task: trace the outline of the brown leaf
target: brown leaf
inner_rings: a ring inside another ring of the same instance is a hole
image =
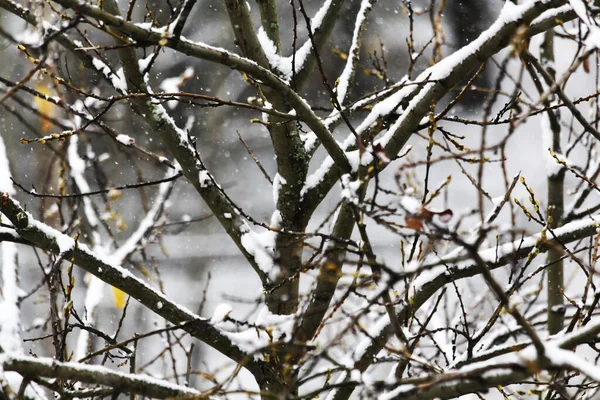
[[[583,68],[586,73],[589,73],[590,71],[590,67],[589,56],[585,58],[583,62]]]
[[[412,216],[406,216],[405,219],[406,224],[408,228],[416,230],[422,230],[422,220],[418,216],[414,216],[410,215]]]

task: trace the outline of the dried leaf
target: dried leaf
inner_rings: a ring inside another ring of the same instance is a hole
[[[125,304],[125,293],[119,289],[114,287],[112,287],[113,293],[114,295],[115,307],[119,309],[123,309]]]

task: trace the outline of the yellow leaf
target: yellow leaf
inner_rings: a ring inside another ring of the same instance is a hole
[[[127,226],[123,217],[119,216],[117,218],[117,228],[119,231],[123,231],[127,229]]]
[[[108,195],[109,199],[114,201],[117,200],[121,197],[122,193],[120,190],[113,188],[109,190]]]
[[[119,309],[123,309],[125,305],[125,293],[119,289],[114,287],[112,287],[113,293],[114,294],[115,306]]]
[[[335,54],[340,57],[341,60],[347,60],[348,56],[345,52],[344,52],[339,49],[335,48],[331,51]]]
[[[52,124],[49,119],[44,117],[54,117],[56,110],[55,105],[39,97],[34,98],[35,105],[37,109],[43,116],[40,117],[41,131],[44,134],[51,130]],[[36,90],[42,94],[48,96],[54,95],[53,90],[44,83],[41,82],[36,85]]]

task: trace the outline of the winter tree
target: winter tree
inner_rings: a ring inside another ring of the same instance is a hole
[[[582,0],[532,0],[464,3],[473,14],[443,0],[419,1],[188,0],[172,1],[0,0],[2,49],[0,80],[0,249],[1,253],[0,352],[2,398],[178,398],[348,399],[525,398],[596,398],[600,392],[598,286],[600,145],[599,3]]]

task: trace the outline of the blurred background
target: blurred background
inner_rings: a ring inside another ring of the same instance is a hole
[[[143,251],[133,256],[127,267],[160,287],[175,301],[209,318],[217,305],[224,302],[233,305],[232,317],[243,320],[257,310],[262,296],[260,282],[193,188],[180,178],[170,196],[166,222]],[[413,1],[411,10],[401,1],[380,1],[374,6],[364,35],[359,68],[350,98],[354,100],[383,88],[407,76],[413,79],[426,67],[474,40],[497,17],[503,1],[446,1],[442,11],[439,1]],[[274,207],[271,186],[238,138],[240,134],[272,178],[276,172],[268,131],[261,125],[249,121],[261,115],[251,110],[183,101],[177,102],[170,111],[179,126],[189,128],[206,165],[233,200],[258,221],[268,222]],[[65,142],[21,144],[20,138],[33,138],[64,130],[58,125],[39,116],[34,109],[52,115],[55,121],[69,126],[69,118],[52,106],[21,91],[0,105],[0,133],[6,145],[13,175],[17,183],[44,193],[58,193],[64,168]],[[164,168],[130,148],[123,147],[95,127],[80,136],[80,156],[88,161],[86,174],[92,190],[163,178]],[[150,85],[158,93],[164,80],[189,73],[179,89],[246,103],[255,93],[238,72],[207,61],[193,59],[163,48],[152,67]],[[537,193],[545,193],[545,161],[538,121],[534,117],[512,136],[507,149],[509,174],[522,173]],[[119,196],[95,196],[93,202],[103,215],[116,243],[121,243],[134,230],[157,192],[155,188],[123,191]],[[236,51],[227,13],[221,1],[198,0],[183,32],[185,38]],[[15,83],[33,67],[14,42],[35,38],[35,29],[0,9],[0,76]],[[452,187],[433,205],[454,210],[455,215],[467,215],[477,207],[477,192],[453,160],[437,163],[430,176],[433,188],[452,174]],[[327,47],[321,54],[328,82],[334,83],[344,65],[344,56],[350,45],[359,1],[349,1]],[[140,145],[160,155],[168,156],[155,136],[123,101],[103,119],[119,132],[131,136]],[[35,338],[47,333],[48,293],[44,286],[22,302],[23,338]],[[108,95],[112,92],[97,75],[82,68],[71,55],[55,47],[57,57],[49,60],[61,73],[83,88]],[[469,118],[480,116],[490,88],[494,86],[498,67],[490,62],[475,84],[480,90],[469,92],[451,114]],[[19,246],[20,287],[28,293],[42,281],[43,255]],[[159,376],[170,376],[172,361],[153,340],[174,340],[165,336],[139,344],[138,366],[153,362],[148,371]],[[128,308],[128,321],[119,337],[125,337],[163,327],[165,323],[132,301]],[[178,5],[165,1],[151,1],[134,6],[133,20],[140,23],[155,20],[159,26],[169,23],[169,10]],[[232,369],[217,352],[197,344],[192,357],[192,369],[224,374]],[[17,196],[35,216],[60,229],[57,200],[40,200],[20,191]],[[317,71],[301,95],[324,117],[331,111],[331,101]],[[107,286],[96,318],[99,328],[112,334],[122,312],[115,303],[112,291]],[[377,255],[387,263],[398,262],[398,238],[371,224]],[[289,1],[278,1],[284,55],[291,54],[293,22]],[[472,148],[479,148],[482,127],[443,121],[443,128],[467,138],[462,142]],[[485,188],[492,197],[505,195],[500,167],[492,162],[485,170]],[[64,90],[58,94],[46,76],[37,76],[28,84],[40,91],[73,100],[78,96]],[[314,229],[339,202],[339,189],[334,189],[320,207],[311,225]],[[594,73],[577,76],[578,85],[569,85],[565,90],[573,97],[583,96],[594,83]],[[559,72],[569,66],[576,49],[569,42],[556,40],[561,54],[555,66]],[[414,135],[409,144],[414,145],[410,160],[416,163],[425,159],[427,139]],[[25,347],[35,354],[53,354],[50,339],[25,342]],[[86,290],[84,273],[76,269],[75,305],[82,305]],[[485,132],[490,143],[505,136],[506,126],[492,126]],[[112,44],[111,38],[91,30],[88,35],[95,46]],[[210,387],[211,378],[200,374],[191,376],[191,385],[203,388]],[[298,48],[306,39],[305,23],[298,23]],[[396,168],[389,168],[381,180],[394,184]],[[321,6],[318,1],[305,2],[309,16]],[[319,150],[311,165],[311,172],[318,167],[325,154]],[[350,133],[343,125],[334,132],[340,141]],[[423,179],[424,166],[413,168],[414,179]],[[78,200],[62,202],[61,211],[77,206]],[[537,94],[532,84],[525,80],[522,91]],[[493,116],[509,100],[502,97],[494,107]],[[105,51],[104,55],[117,66],[115,51]],[[260,21],[256,5],[250,2],[257,27]],[[443,30],[434,35],[432,26],[440,21]],[[531,227],[523,216],[517,223],[524,229]],[[48,12],[35,1],[24,4]],[[520,63],[517,59],[508,66],[516,71]],[[539,44],[537,37],[530,47],[535,53]],[[0,83],[0,98],[9,88]],[[518,189],[513,196],[525,196],[525,190]],[[120,2],[122,13],[128,8],[127,2]],[[466,165],[465,169],[474,174],[477,168]],[[512,93],[512,87],[508,82],[502,87]],[[353,122],[367,114],[358,113]],[[73,186],[66,181],[67,193]]]

